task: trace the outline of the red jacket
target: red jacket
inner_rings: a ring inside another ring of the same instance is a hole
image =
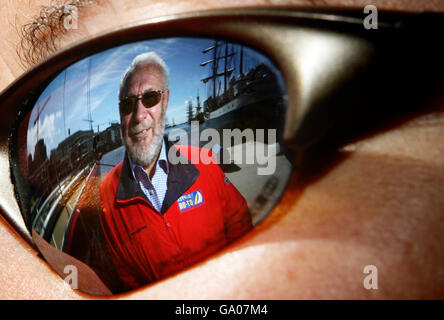
[[[208,256],[244,234],[252,228],[251,217],[245,200],[237,190],[225,176],[218,164],[213,161],[209,164],[183,164],[171,165],[167,183],[168,188],[161,211],[157,211],[148,200],[132,176],[127,157],[109,173],[100,186],[100,201],[102,209],[100,219],[105,236],[110,248],[112,259],[119,275],[127,289],[136,288],[178,271]],[[195,148],[182,146],[178,148],[182,155],[190,159],[186,152]]]

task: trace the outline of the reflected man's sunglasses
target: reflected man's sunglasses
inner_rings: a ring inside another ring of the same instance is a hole
[[[149,108],[153,107],[159,103],[161,99],[162,95],[166,90],[158,90],[156,91],[147,91],[143,92],[140,96],[127,96],[120,100],[119,105],[120,111],[123,115],[127,115],[134,111],[135,107],[140,100],[145,108]]]
[[[294,166],[303,168],[327,161],[325,155],[392,119],[415,111],[415,107],[434,90],[442,77],[442,40],[433,33],[442,31],[442,14],[416,14],[379,13],[378,29],[366,29],[363,23],[366,14],[359,12],[314,12],[300,9],[296,10],[236,9],[185,14],[149,20],[111,31],[62,50],[34,67],[3,91],[0,98],[3,117],[0,127],[0,143],[2,148],[0,184],[1,188],[0,205],[4,216],[24,238],[39,249],[46,260],[63,277],[65,265],[75,265],[79,270],[79,288],[89,293],[110,294],[109,290],[96,275],[97,270],[80,259],[72,257],[62,250],[54,250],[49,244],[55,236],[53,217],[61,220],[62,210],[68,211],[67,228],[75,223],[75,213],[83,199],[80,192],[72,210],[65,210],[76,189],[87,190],[97,169],[106,166],[102,158],[110,149],[101,143],[106,130],[96,129],[91,125],[89,130],[79,130],[77,143],[69,154],[58,152],[74,133],[64,127],[62,136],[67,138],[56,143],[50,154],[48,137],[44,136],[45,123],[40,121],[50,109],[57,119],[57,113],[70,116],[62,107],[66,94],[55,102],[55,93],[39,100],[47,92],[55,92],[59,87],[69,91],[67,73],[75,64],[77,73],[81,74],[82,62],[124,45],[155,39],[167,40],[182,37],[195,37],[199,39],[214,39],[215,47],[223,40],[249,49],[254,66],[234,76],[230,75],[225,83],[213,79],[230,71],[218,69],[215,62],[230,59],[230,49],[213,58],[213,72],[204,82],[213,82],[207,112],[199,119],[208,123],[217,117],[223,101],[256,101],[267,99],[274,102],[271,109],[278,110],[270,119],[268,113],[250,112],[244,122],[247,126],[276,121],[276,128],[282,133],[277,143]],[[260,204],[269,212],[284,191],[289,172],[285,178],[251,181],[251,185],[263,186],[252,198],[251,212]],[[148,91],[139,96],[128,96],[116,103],[124,115],[131,113],[140,99],[147,109],[159,103],[163,91]],[[89,109],[85,123],[93,124],[90,92],[96,75],[90,69],[85,69],[84,86],[89,89],[84,100]],[[63,168],[62,162],[53,164],[57,157],[68,156],[66,163],[81,163],[82,167],[64,175],[53,168]],[[271,76],[274,82],[265,83],[263,87],[248,87],[243,96],[239,96],[243,86],[260,83]],[[47,192],[34,179],[38,179],[45,188],[45,181],[56,181]],[[84,103],[73,92],[72,103]],[[99,158],[88,157],[92,149]],[[191,57],[182,66],[190,62],[194,63],[197,58]],[[279,94],[269,95],[269,86]],[[110,133],[117,126],[109,125]],[[37,173],[48,174],[43,178]],[[66,85],[57,85],[59,80]]]

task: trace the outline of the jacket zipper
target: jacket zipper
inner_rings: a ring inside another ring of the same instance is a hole
[[[182,257],[182,262],[185,263],[185,257],[182,249],[178,242],[176,237],[171,229],[171,226],[166,217],[166,216],[165,212],[164,214],[161,214],[167,230],[170,236],[175,244],[178,251]]]
[[[169,230],[171,226],[167,219],[166,218],[165,214],[162,214],[163,219],[166,226],[168,230]]]

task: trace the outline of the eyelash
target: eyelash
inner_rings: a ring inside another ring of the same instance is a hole
[[[64,19],[71,16],[71,11],[66,8],[75,8],[80,9],[93,3],[98,4],[98,0],[66,0],[62,1],[51,1],[50,6],[42,6],[39,15],[33,18],[33,21],[24,25],[17,31],[20,37],[20,41],[16,49],[18,55],[21,63],[24,68],[30,67],[55,52],[59,49],[59,38],[67,31],[64,27]]]

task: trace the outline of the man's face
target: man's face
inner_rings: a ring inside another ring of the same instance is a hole
[[[169,91],[165,90],[159,103],[149,108],[145,107],[139,99],[135,105],[132,112],[128,114],[121,114],[121,127],[123,139],[126,149],[134,162],[146,168],[154,161],[159,152],[162,142],[164,127],[164,118],[169,96]],[[159,68],[152,66],[137,67],[127,81],[126,91],[125,95],[129,97],[134,96],[140,97],[145,91],[159,91],[164,89],[163,79],[163,75]]]

